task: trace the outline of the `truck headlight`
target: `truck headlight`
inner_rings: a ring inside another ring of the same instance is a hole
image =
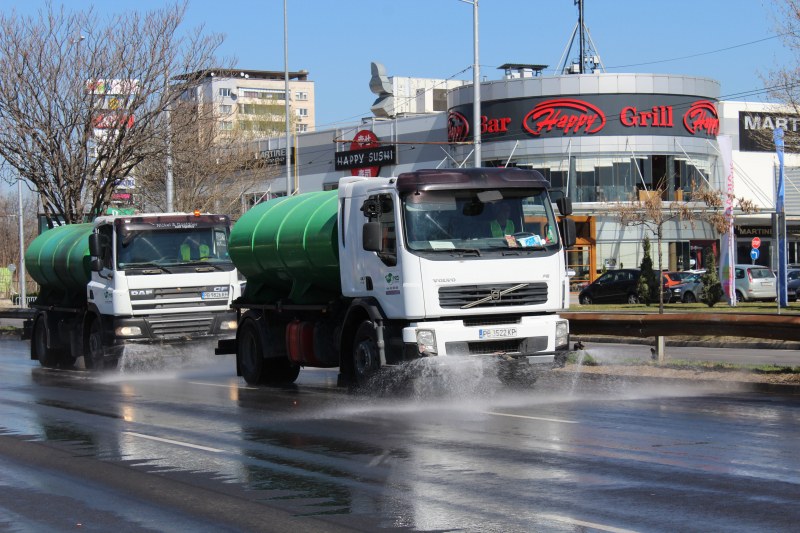
[[[139,326],[121,326],[116,328],[115,327],[115,332],[116,336],[121,337],[139,336],[143,334]]]
[[[558,348],[565,345],[569,345],[569,331],[568,322],[565,320],[561,320],[556,322],[555,341],[555,347]]]
[[[235,320],[225,320],[220,323],[220,329],[228,331],[237,329],[237,321]]]
[[[419,353],[426,353],[432,355],[436,355],[437,351],[435,333],[433,330],[419,329],[416,332],[416,337]]]

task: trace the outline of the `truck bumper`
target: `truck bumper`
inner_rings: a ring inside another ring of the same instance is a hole
[[[236,314],[233,310],[220,313],[200,314],[177,314],[151,315],[139,317],[118,317],[113,320],[113,345],[140,344],[180,344],[196,341],[200,342],[228,337],[235,338],[236,330]]]
[[[469,320],[455,320],[419,322],[403,329],[402,335],[407,355],[426,356],[484,356],[523,361],[533,365],[554,366],[563,366],[569,348],[569,333],[568,322],[555,315],[536,315],[519,317],[489,317],[478,325]]]

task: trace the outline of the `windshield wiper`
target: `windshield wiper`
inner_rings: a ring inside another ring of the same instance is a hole
[[[129,269],[142,269],[146,272],[143,273],[158,273],[165,272],[169,273],[169,270],[162,266],[152,262],[143,262],[139,263],[126,263],[122,268],[126,270]],[[149,271],[148,269],[153,269]]]
[[[180,262],[175,266],[185,267],[198,267],[197,270],[200,271],[224,270],[220,264],[215,263],[207,261],[186,261],[184,262]]]
[[[439,251],[463,255],[472,255],[481,256],[481,253],[479,249],[471,248],[448,248],[444,249],[437,250],[435,251]]]

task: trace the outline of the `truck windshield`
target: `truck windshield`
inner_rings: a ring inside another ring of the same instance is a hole
[[[407,249],[418,251],[468,251],[476,255],[490,251],[506,251],[510,249],[521,251],[556,249],[560,246],[555,217],[547,192],[543,189],[519,190],[472,190],[420,191],[408,194],[403,199]]]
[[[121,229],[117,237],[117,265],[119,269],[145,267],[171,267],[207,265],[211,267],[233,268],[228,252],[228,230],[226,226],[211,227],[173,228],[162,229],[144,226],[147,228]]]

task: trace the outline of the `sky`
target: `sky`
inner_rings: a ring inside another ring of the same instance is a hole
[[[289,71],[307,70],[316,87],[316,129],[328,129],[372,116],[370,108],[376,97],[369,89],[371,61],[384,63],[388,75],[472,80],[473,50],[473,5],[462,0],[287,0]],[[776,34],[776,0],[584,0],[584,20],[596,49],[608,73],[632,72],[678,74],[713,78],[721,82],[722,100],[763,100],[765,95],[756,93],[765,86],[765,76],[792,57]],[[479,0],[479,61],[481,77],[490,80],[501,79],[502,71],[496,68],[505,63],[549,64],[546,74],[553,74],[565,52],[579,15],[573,0]],[[202,25],[207,32],[224,34],[220,56],[235,57],[239,69],[284,71],[284,0],[189,0],[184,26],[186,30]],[[166,2],[153,0],[66,0],[66,8],[80,10],[93,6],[101,16],[161,8]],[[45,0],[0,0],[0,11],[31,14],[46,5]],[[570,58],[577,55],[576,43]]]

